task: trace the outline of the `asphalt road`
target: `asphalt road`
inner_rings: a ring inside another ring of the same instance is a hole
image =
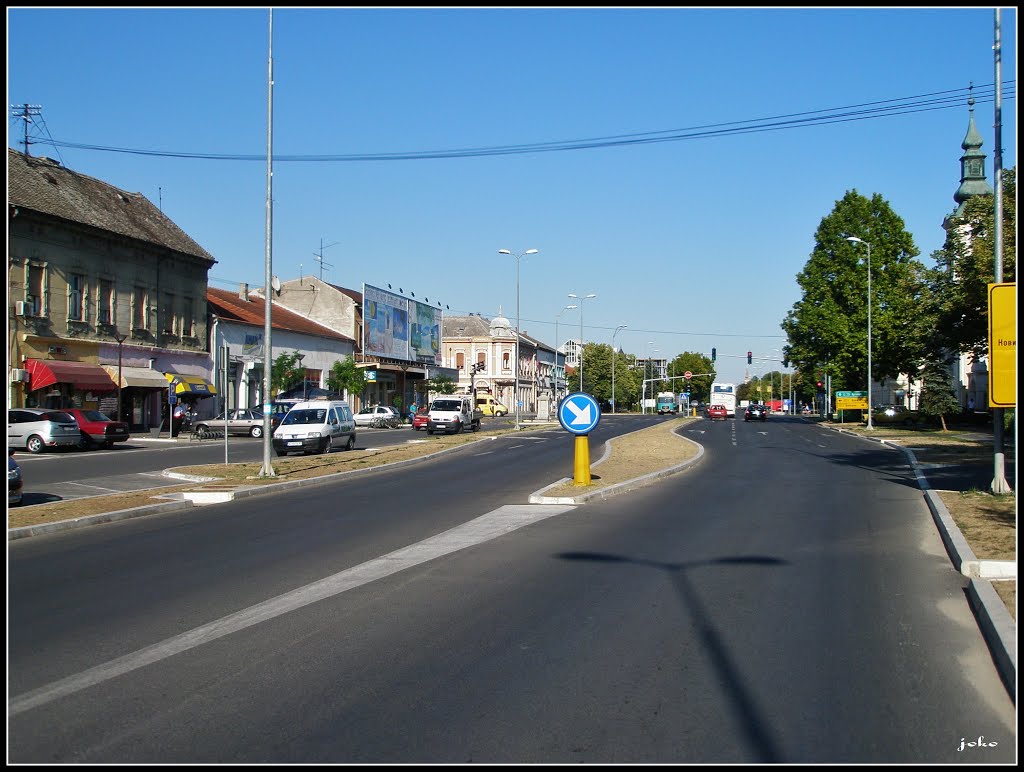
[[[138,435],[109,449],[96,448],[86,451],[72,449],[32,454],[26,451],[17,452],[16,457],[23,470],[25,482],[22,505],[27,506],[49,502],[178,485],[182,481],[162,476],[163,469],[187,465],[221,464],[225,461],[225,440],[190,441],[186,436],[173,442],[167,439],[153,440]],[[357,449],[372,448],[410,439],[428,439],[426,432],[401,429],[357,429]],[[247,462],[263,462],[263,440],[244,436],[229,436],[227,443],[227,460],[232,463]],[[493,419],[484,419],[484,431],[505,425]]]
[[[560,429],[509,436],[422,464],[313,487],[305,494],[276,494],[9,543],[8,758],[12,763],[258,762],[853,763],[1008,763],[1015,760],[1015,710],[998,675],[903,454],[796,420],[781,418],[760,424],[698,422],[684,431],[706,447],[699,466],[625,495],[580,506],[526,505],[528,495],[559,476],[571,476],[571,439]],[[598,430],[619,431],[630,419],[608,418]]]

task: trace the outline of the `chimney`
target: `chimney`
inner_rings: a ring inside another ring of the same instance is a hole
[[[239,290],[239,298],[245,301],[249,301],[249,287],[247,283],[241,283]]]

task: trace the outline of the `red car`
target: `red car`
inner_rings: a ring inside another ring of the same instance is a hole
[[[81,438],[78,445],[79,449],[86,450],[96,445],[108,448],[112,447],[115,442],[123,442],[129,440],[129,425],[122,421],[114,421],[104,414],[97,410],[86,410],[74,408],[62,409],[62,411],[72,415],[78,423],[81,431]]]
[[[708,406],[706,415],[711,420],[718,418],[723,420],[727,420],[728,414],[726,407],[720,404],[713,404]]]
[[[414,431],[418,431],[422,429],[426,429],[430,412],[425,408],[421,408],[414,414],[412,422],[412,428]]]

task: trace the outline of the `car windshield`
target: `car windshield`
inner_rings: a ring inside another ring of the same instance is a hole
[[[457,400],[436,400],[431,407],[436,410],[447,411],[461,411],[461,402]]]
[[[326,414],[326,409],[291,409],[282,421],[282,425],[323,424]]]

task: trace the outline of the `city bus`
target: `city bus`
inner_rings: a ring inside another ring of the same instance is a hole
[[[721,404],[725,406],[728,416],[735,417],[736,401],[736,384],[720,382],[714,382],[711,387],[709,404]]]

